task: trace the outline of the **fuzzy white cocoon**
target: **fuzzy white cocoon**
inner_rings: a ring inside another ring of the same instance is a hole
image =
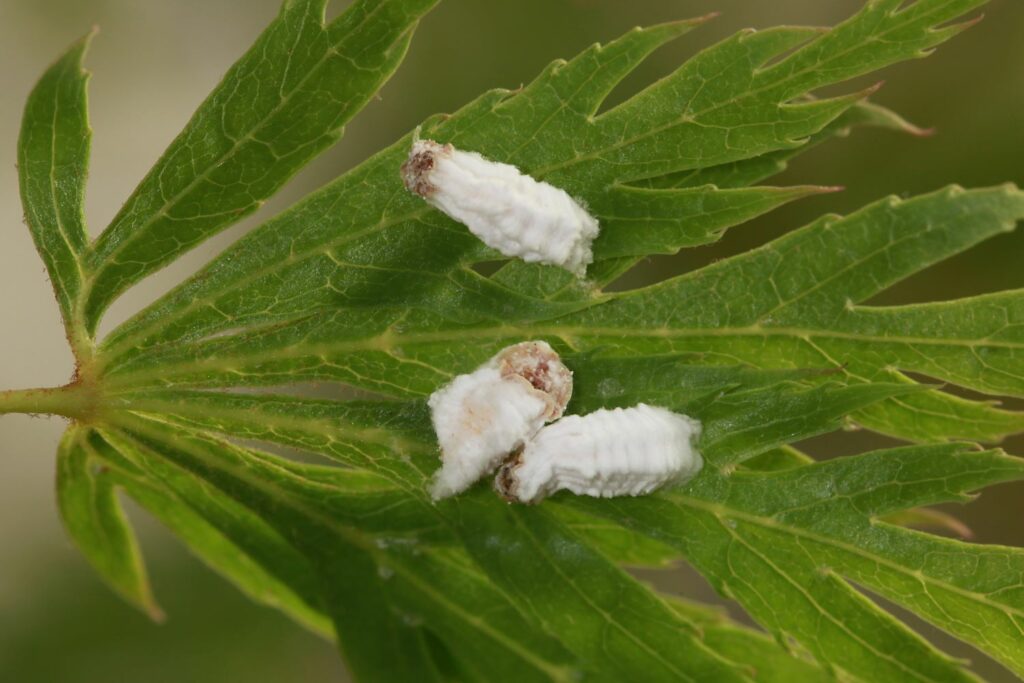
[[[489,160],[477,153],[464,151],[429,140],[416,140],[401,171],[407,187],[447,215],[465,225],[487,245],[510,257],[561,267],[582,278],[593,259],[591,245],[599,230],[598,221],[563,190],[524,174],[512,165]]]
[[[646,495],[668,482],[683,482],[698,474],[704,462],[694,443],[702,429],[698,421],[662,408],[640,404],[631,408],[602,409],[583,416],[569,416],[543,428],[524,447],[521,452],[502,466],[495,480],[495,488],[509,501],[535,503],[556,491],[565,489],[577,494],[599,497]]]
[[[521,343],[507,348],[472,373],[461,375],[431,395],[429,403],[433,425],[441,448],[442,466],[435,475],[431,492],[435,500],[457,494],[491,472],[515,450],[536,434],[546,422],[560,417],[570,397],[572,385],[571,374],[548,344],[534,341]]]

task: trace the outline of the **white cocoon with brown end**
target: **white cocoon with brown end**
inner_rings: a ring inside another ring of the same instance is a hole
[[[591,245],[599,230],[598,221],[563,190],[524,174],[512,165],[489,160],[477,153],[464,151],[429,140],[418,140],[413,143],[408,159],[402,167],[402,175],[407,187],[453,219],[465,225],[487,245],[510,257],[561,267],[581,278],[593,259]]]
[[[545,423],[561,416],[572,393],[572,374],[549,345],[542,341],[530,341],[507,347],[472,373],[461,375],[431,395],[429,403],[433,425],[441,448],[442,466],[435,476],[431,492],[435,500],[462,492],[484,475],[489,474],[515,450],[538,432]]]
[[[557,491],[565,489],[577,494],[599,497],[634,496],[647,494],[669,482],[683,482],[695,476],[704,463],[694,443],[699,436],[701,427],[699,421],[663,408],[640,404],[631,408],[602,409],[583,416],[569,416],[540,430],[519,453],[502,465],[495,480],[495,487],[503,497],[513,502],[534,503]]]

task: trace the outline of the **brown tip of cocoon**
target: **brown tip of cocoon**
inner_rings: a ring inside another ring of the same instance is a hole
[[[545,341],[528,341],[505,348],[496,358],[502,377],[517,376],[522,377],[535,389],[546,394],[549,400],[549,409],[545,417],[550,421],[561,417],[572,394],[572,373],[561,361],[560,357]]]
[[[429,176],[436,164],[436,159],[439,155],[450,154],[452,150],[451,145],[443,145],[431,140],[417,140],[413,144],[406,162],[401,166],[401,174],[405,185],[408,190],[423,197],[427,197],[436,191],[436,187],[429,181]]]

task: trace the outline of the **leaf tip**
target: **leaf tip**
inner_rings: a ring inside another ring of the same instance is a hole
[[[74,42],[71,45],[62,57],[55,62],[77,70],[82,77],[87,79],[90,74],[88,70],[84,69],[82,65],[84,58],[87,53],[93,39],[99,32],[99,26],[94,23],[88,31]]]
[[[675,20],[644,26],[634,26],[628,34],[652,34],[658,36],[661,41],[668,42],[681,36],[693,29],[713,19],[719,15],[716,11],[697,17]],[[604,45],[599,43],[595,45],[599,49],[604,49]]]
[[[673,29],[683,32],[708,22],[720,16],[720,12],[714,11],[700,16],[670,21],[648,27],[640,30]]]
[[[141,606],[150,620],[157,624],[163,624],[167,618],[166,614],[160,606],[153,599],[149,599]]]
[[[885,80],[880,80],[864,89],[856,94],[861,98],[867,98],[881,89],[885,83]]]
[[[845,186],[837,185],[832,186],[812,185],[801,185],[779,188],[783,192],[795,198],[802,198],[810,196],[840,192],[846,190]]]
[[[954,35],[970,28],[984,20],[985,16],[985,13],[981,13],[976,16],[961,22],[952,24],[936,31],[943,32],[950,35]]]
[[[79,57],[85,53],[93,40],[100,32],[100,28],[98,24],[93,24],[85,34],[75,42],[75,49],[80,53]]]
[[[975,539],[975,535],[972,529],[960,520],[951,517],[948,523],[948,528],[961,539],[968,541]]]

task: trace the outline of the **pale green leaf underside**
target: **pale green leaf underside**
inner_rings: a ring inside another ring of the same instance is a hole
[[[916,272],[1010,229],[1024,217],[1024,193],[1011,186],[972,190],[955,187],[906,200],[883,199],[845,217],[827,216],[754,250],[641,290],[608,294],[606,286],[644,257],[696,246],[787,202],[831,188],[758,186],[800,152],[860,125],[921,132],[858,93],[822,99],[815,91],[925,53],[967,26],[954,23],[982,0],[875,0],[834,30],[794,27],[742,32],[697,54],[664,79],[606,111],[606,95],[652,51],[703,23],[689,20],[637,30],[551,66],[520,91],[491,90],[450,116],[429,118],[419,133],[514,164],[584,200],[603,226],[586,283],[551,268],[509,261],[486,277],[473,267],[500,256],[405,190],[398,173],[410,135],[250,233],[190,279],[93,346],[93,331],[106,307],[126,288],[256,208],[306,162],[330,143],[399,65],[418,20],[437,0],[362,0],[325,25],[323,0],[290,0],[254,47],[229,72],[100,237],[89,245],[80,211],[89,144],[81,43],[49,70],[30,98],[19,148],[23,201],[79,359],[82,379],[68,390],[82,403],[59,455],[60,506],[70,533],[102,575],[131,602],[156,610],[115,492],[122,491],[168,525],[197,556],[252,596],[338,643],[355,676],[366,680],[575,681],[777,680],[964,681],[971,674],[860,593],[882,595],[1024,674],[1024,555],[1016,548],[978,546],[896,526],[931,519],[923,506],[961,500],[991,484],[1024,478],[1022,461],[998,452],[934,443],[816,463],[786,444],[838,428],[845,418],[910,441],[995,440],[1024,428],[1022,415],[909,380],[912,372],[989,395],[1024,396],[1024,291],[893,308],[870,305],[872,297]],[[509,343],[531,338],[550,340],[576,374],[571,413],[648,401],[699,418],[706,466],[693,482],[640,499],[601,501],[559,495],[537,507],[506,506],[482,487],[435,506],[425,491],[438,460],[424,397]],[[626,574],[623,565],[664,566],[683,557],[770,632],[770,638],[692,604],[663,596]],[[337,383],[378,396],[351,401],[324,387],[320,398],[224,389],[289,386],[308,381]],[[309,464],[269,453],[269,444],[325,456],[331,464]]]
[[[66,432],[58,452],[57,475],[57,499],[62,521],[72,539],[101,575],[125,598],[155,619],[162,619],[162,612],[153,598],[137,543],[117,497],[117,479],[107,468],[104,457],[91,448],[82,430],[72,428]]]
[[[64,56],[49,68],[33,90],[26,105],[18,143],[18,164],[21,195],[26,221],[52,283],[69,336],[75,334],[74,321],[77,305],[85,279],[83,262],[88,249],[85,222],[82,210],[91,132],[88,121],[86,86],[89,75],[80,66],[91,38],[91,34],[72,46]]]

